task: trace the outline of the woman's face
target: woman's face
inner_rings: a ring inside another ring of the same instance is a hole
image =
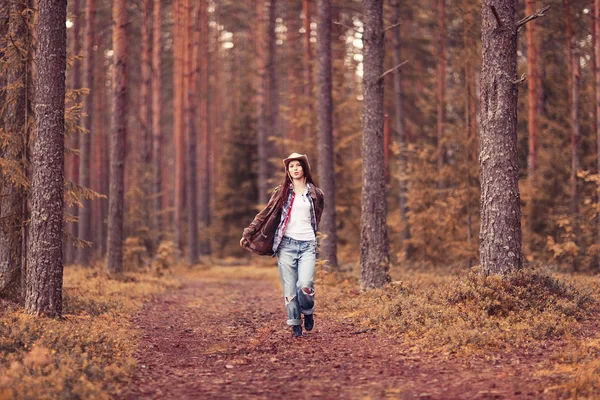
[[[295,160],[292,160],[288,165],[288,171],[290,175],[293,179],[299,179],[303,178],[304,174],[302,166],[300,162]]]

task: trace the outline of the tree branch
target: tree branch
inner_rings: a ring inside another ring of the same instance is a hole
[[[407,60],[386,71],[381,75],[379,79],[381,80],[382,79],[387,75],[395,71],[410,61]]]
[[[502,24],[499,16],[495,7],[494,6],[490,6],[491,8],[491,10],[497,22],[498,28],[502,27]]]
[[[516,26],[517,30],[518,31],[522,26],[531,21],[540,17],[541,17],[545,16],[545,12],[549,10],[552,6],[547,6],[543,8],[524,18],[517,22]]]
[[[339,22],[335,22],[334,20],[333,24],[338,25],[362,34],[364,32],[361,32],[355,28],[344,24]]]
[[[513,81],[513,84],[518,85],[526,80],[526,75],[527,74],[523,73],[520,78],[521,79],[519,79],[515,81]]]
[[[401,25],[401,23],[399,22],[396,23],[384,29],[384,33]]]

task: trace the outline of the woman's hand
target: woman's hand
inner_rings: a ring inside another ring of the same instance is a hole
[[[243,248],[247,247],[249,243],[248,239],[247,239],[244,237],[243,236],[240,240],[240,246]]]

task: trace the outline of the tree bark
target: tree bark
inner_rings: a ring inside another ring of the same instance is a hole
[[[123,230],[124,208],[124,169],[127,128],[127,50],[127,34],[126,30],[128,18],[125,0],[114,0],[113,7],[113,46],[114,52],[113,57],[114,61],[113,68],[113,107],[110,149],[110,177],[107,246],[107,272],[112,275],[123,273],[123,248],[124,234]]]
[[[152,0],[142,0],[141,6],[142,10],[141,41],[141,76],[139,112],[139,117],[140,129],[138,133],[139,141],[140,145],[138,165],[139,173],[139,181],[142,197],[139,201],[143,204],[141,219],[141,226],[151,228],[152,203],[150,199],[152,193],[151,185],[152,179],[152,128],[149,114],[151,103],[151,98],[150,94],[151,86],[151,47],[152,43],[151,34],[151,22]]]
[[[399,152],[397,161],[399,181],[399,206],[402,248],[407,251],[407,242],[410,238],[410,230],[408,222],[407,213],[408,209],[407,204],[407,170],[408,166],[406,153],[407,147],[405,116],[403,101],[404,96],[402,84],[402,71],[399,67],[394,73],[394,95],[395,99],[394,108],[394,122],[399,148]],[[398,27],[392,30],[393,57],[394,65],[398,65],[402,62],[401,57],[401,50],[402,46],[401,35],[401,29]],[[392,0],[391,5],[394,11],[393,23],[400,23],[402,19],[399,0]]]
[[[368,289],[381,287],[390,280],[389,273],[389,247],[386,221],[387,215],[383,152],[383,126],[384,122],[383,103],[384,88],[382,79],[385,44],[382,15],[383,11],[383,0],[363,0],[364,16],[364,37],[363,113],[362,117],[363,133],[362,145],[363,163],[361,223],[361,289]]]
[[[81,12],[81,0],[74,0],[72,3],[72,12],[74,16],[72,29],[70,29],[71,37],[71,41],[72,55],[78,56],[81,52],[82,23]],[[76,183],[80,183],[79,171],[80,173],[80,155],[76,154],[71,154],[67,174],[68,179]],[[82,89],[82,66],[80,60],[75,60],[72,66],[72,85],[71,89],[78,90]],[[67,265],[76,262],[77,250],[71,242],[66,242],[66,252],[65,259]],[[76,132],[71,137],[71,147],[76,150],[80,149],[81,136],[86,134]],[[68,225],[69,233],[73,236],[78,236],[78,222],[73,222]],[[76,205],[75,207],[70,208],[69,212],[77,219],[79,216],[79,209]],[[77,95],[73,101],[78,104],[82,99]]]
[[[318,166],[320,184],[325,196],[325,207],[320,224],[320,231],[326,237],[321,242],[321,249],[322,258],[328,261],[329,267],[338,270],[337,253],[336,214],[335,205],[335,177],[333,139],[333,113],[332,90],[332,66],[331,31],[332,19],[331,0],[319,0],[318,5],[319,14],[317,28],[318,80],[317,84],[318,92],[318,141],[319,145]]]
[[[304,31],[304,77],[304,96],[311,114],[312,116],[312,96],[313,90],[312,55],[310,40],[311,36],[311,0],[303,0],[303,9],[304,19],[303,23]],[[305,123],[303,136],[302,140],[310,140],[311,128],[311,123]]]
[[[518,181],[517,132],[517,98],[518,88],[516,83],[517,47],[514,0],[482,0],[482,58],[480,115],[481,127],[480,171],[481,197],[480,262],[484,274],[504,274],[511,270],[521,268],[523,260],[522,251],[520,196]]]
[[[595,93],[596,107],[595,105],[596,123],[597,149],[597,168],[600,172],[600,39],[600,0],[594,0],[594,34],[595,40],[594,44],[595,76]],[[597,218],[598,233],[597,244],[600,245],[600,213],[598,213]],[[598,185],[598,202],[600,205],[600,182]],[[598,267],[600,270],[600,254],[598,257]]]
[[[528,143],[528,177],[532,178],[535,173],[537,161],[537,124],[536,117],[537,97],[536,93],[537,89],[536,67],[535,25],[531,22],[526,25],[527,39],[527,71],[528,93],[528,132],[529,136]],[[526,15],[530,15],[534,13],[535,9],[535,0],[526,0]]]
[[[270,135],[277,138],[281,138],[279,127],[279,97],[277,68],[276,45],[277,38],[276,27],[276,16],[277,0],[270,0],[269,4],[268,13],[267,38],[268,48],[267,60],[268,88],[267,94],[268,106],[268,131]],[[269,151],[272,152],[272,145]]]
[[[37,56],[38,69],[36,82],[37,92],[35,115],[37,134],[33,147],[32,158],[32,177],[30,193],[31,205],[31,218],[28,241],[28,262],[25,307],[28,313],[53,317],[61,316],[62,310],[64,198],[64,128],[66,49],[67,44],[66,31],[66,0],[39,0],[39,14],[38,32],[39,38],[39,48]]]
[[[268,199],[268,140],[266,106],[266,87],[267,83],[266,68],[266,40],[265,36],[266,30],[265,15],[264,11],[265,7],[265,0],[256,0],[256,12],[257,20],[256,43],[257,81],[257,110],[257,144],[258,148],[257,152],[258,156],[258,189],[259,193],[258,200],[259,204],[266,204]]]
[[[94,98],[95,94],[94,85],[94,51],[93,47],[95,43],[94,39],[95,21],[95,0],[87,0],[85,14],[85,56],[83,61],[84,71],[84,86],[90,90],[84,105],[87,117],[84,117],[84,126],[88,133],[82,134],[80,139],[79,168],[79,184],[84,187],[90,188],[90,173],[91,151],[92,119],[94,108]],[[79,212],[78,237],[83,240],[92,241],[91,201],[86,198],[82,199],[83,207]],[[90,263],[92,247],[79,247],[77,258],[79,264],[86,266]]]
[[[162,47],[161,43],[162,25],[161,12],[162,0],[154,0],[153,5],[152,70],[152,133],[153,137],[152,148],[153,172],[153,192],[154,196],[153,209],[153,220],[152,225],[153,229],[154,243],[158,244],[162,238],[161,233],[163,229],[163,219],[161,215],[163,193],[162,192],[162,142],[161,119],[162,110],[161,103],[161,53]]]
[[[184,49],[184,40],[183,30],[180,23],[174,24],[173,41],[174,57],[173,76],[174,80],[173,85],[173,114],[174,128],[173,126],[175,149],[175,182],[174,186],[175,192],[175,212],[174,219],[175,241],[182,254],[184,250],[184,229],[185,225],[184,216],[184,201],[185,169],[185,150],[183,116],[183,70],[182,72]],[[181,21],[183,16],[183,12],[181,4],[182,0],[173,0],[174,18],[175,21]]]
[[[209,86],[209,33],[208,4],[206,0],[201,0],[198,18],[200,41],[199,45],[200,81],[200,91],[199,95],[200,103],[200,116],[201,150],[200,157],[201,163],[200,174],[200,222],[203,229],[200,242],[200,254],[205,255],[210,254],[210,243],[208,230],[211,224],[210,211],[210,203],[211,199],[210,190],[211,186],[210,161],[212,154],[212,147],[210,130],[209,125],[209,106],[208,102]]]
[[[437,94],[437,156],[438,178],[438,188],[444,187],[444,181],[442,171],[444,164],[445,153],[444,138],[445,101],[445,94],[446,58],[446,39],[445,16],[445,0],[438,0],[438,32],[437,55],[438,61]]]
[[[197,132],[194,117],[194,112],[196,109],[197,82],[198,46],[198,42],[195,38],[195,32],[194,25],[195,17],[191,0],[184,0],[185,10],[185,17],[186,55],[184,65],[185,116],[187,151],[186,186],[188,218],[187,217],[188,231],[187,261],[189,265],[197,264],[199,259],[198,238],[197,188],[197,179],[196,175],[197,165]],[[202,4],[197,12],[201,13]]]
[[[571,211],[574,215],[578,213],[578,204],[579,200],[577,175],[577,171],[580,167],[579,150],[579,122],[578,118],[579,98],[579,93],[578,89],[579,81],[579,70],[578,59],[573,55],[572,46],[572,38],[570,8],[570,0],[564,0],[565,16],[566,42],[568,73],[568,77],[570,89],[571,111],[571,150],[572,155],[571,176]]]
[[[0,104],[6,104],[4,112],[0,114],[0,124],[4,129],[4,134],[8,135],[7,142],[0,144],[0,157],[10,162],[23,173],[25,172],[22,160],[25,151],[26,121],[27,98],[26,93],[29,83],[30,74],[27,68],[27,60],[5,59],[4,48],[12,47],[16,44],[27,50],[27,28],[24,22],[20,17],[25,7],[23,3],[13,1],[8,4],[0,4],[0,12],[5,12],[0,18],[0,58],[5,64],[0,70]],[[14,172],[0,169],[0,294],[5,295],[9,298],[18,301],[22,299],[22,256],[23,252],[22,233],[25,216],[23,210],[24,193],[23,182],[19,184],[14,183]]]

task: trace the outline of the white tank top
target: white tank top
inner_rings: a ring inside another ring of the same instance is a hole
[[[294,199],[288,222],[285,230],[284,235],[296,240],[307,241],[314,240],[315,236],[311,222],[311,209],[309,196],[306,192],[302,194],[296,192]]]

